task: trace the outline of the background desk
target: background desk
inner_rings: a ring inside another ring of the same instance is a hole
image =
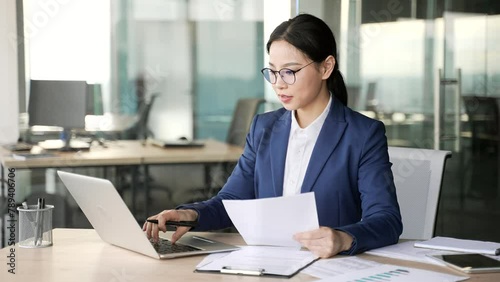
[[[7,272],[8,268],[6,257],[9,253],[9,248],[0,249],[0,281],[48,281],[52,282],[63,281],[145,281],[149,282],[160,281],[282,281],[285,280],[265,277],[251,277],[206,273],[193,273],[195,267],[205,256],[197,256],[167,260],[158,260],[117,247],[108,244],[102,241],[93,229],[55,229],[53,233],[54,237],[54,246],[46,248],[36,249],[15,248],[16,258],[16,275]],[[462,274],[446,267],[379,257],[363,254],[359,257],[384,263],[388,263],[458,275]],[[201,233],[200,235],[212,239],[234,244],[243,244],[243,239],[236,233]],[[475,274],[468,281],[499,281],[500,274]],[[285,281],[314,281],[318,279],[305,274],[299,274]]]
[[[88,151],[74,152],[54,152],[55,155],[50,157],[19,160],[12,157],[12,152],[0,147],[1,179],[0,201],[5,202],[7,186],[4,180],[8,168],[22,169],[47,168],[114,167],[132,166],[136,167],[132,176],[132,205],[131,210],[135,214],[136,209],[135,202],[135,192],[137,185],[136,171],[142,166],[146,171],[149,165],[158,165],[163,164],[167,165],[178,164],[203,164],[206,170],[205,177],[206,186],[210,184],[210,175],[208,171],[211,165],[220,163],[235,162],[239,159],[243,150],[242,148],[213,140],[206,140],[204,147],[188,148],[179,147],[171,148],[162,148],[149,143],[135,140],[124,140],[122,141],[111,141],[106,143],[106,147],[100,146],[94,146]],[[149,199],[149,188],[146,182],[141,190]],[[149,215],[148,206],[148,201],[145,201],[145,216]],[[1,235],[6,230],[0,229],[0,239],[4,238]],[[0,209],[0,213],[2,220],[4,211]],[[22,189],[20,186],[15,189]]]
[[[205,181],[206,185],[210,185],[210,175],[209,170],[211,165],[221,163],[229,163],[236,162],[242,154],[243,148],[214,140],[206,140],[204,147],[194,147],[186,148],[182,147],[162,148],[149,143],[136,140],[110,141],[105,147],[101,146],[94,146],[88,151],[83,151],[74,153],[70,152],[54,152],[54,156],[21,160],[16,159],[11,156],[12,153],[0,147],[0,158],[2,166],[2,172],[7,168],[25,169],[40,168],[59,168],[125,166],[143,166],[146,171],[149,165],[158,165],[163,164],[167,165],[180,164],[201,164],[205,165]],[[132,188],[135,199],[136,180],[133,174]],[[148,185],[144,185],[144,191],[146,195],[149,195]],[[5,191],[6,186],[3,180],[1,191]],[[148,216],[148,205],[146,200],[146,207],[145,212]],[[135,212],[135,201],[133,201],[132,211]],[[4,179],[4,173],[2,173],[2,180]]]
[[[20,169],[41,168],[100,166],[134,165],[149,164],[217,163],[222,162],[233,162],[237,161],[243,151],[240,147],[213,140],[206,140],[205,147],[187,148],[180,147],[170,148],[160,148],[149,143],[136,140],[123,140],[121,141],[111,141],[107,143],[106,147],[100,146],[94,146],[88,151],[83,151],[74,153],[70,152],[54,152],[55,155],[50,157],[19,160],[12,157],[10,151],[0,147],[0,159],[3,167]]]

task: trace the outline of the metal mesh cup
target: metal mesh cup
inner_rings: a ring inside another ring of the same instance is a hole
[[[46,205],[46,207],[38,210],[36,205],[30,205],[27,209],[20,207],[17,208],[19,212],[19,246],[27,248],[38,248],[52,246],[53,242],[52,233],[52,214],[54,207],[53,205]]]

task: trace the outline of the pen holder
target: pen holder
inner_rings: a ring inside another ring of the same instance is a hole
[[[39,248],[52,246],[53,242],[52,231],[52,213],[55,206],[47,205],[43,208],[38,210],[36,205],[30,205],[27,209],[20,207],[16,208],[19,212],[19,246],[27,248]]]

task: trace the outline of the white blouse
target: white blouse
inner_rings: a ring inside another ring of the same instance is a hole
[[[332,101],[331,95],[328,104],[324,110],[310,125],[305,128],[300,128],[296,119],[294,110],[291,115],[291,126],[285,165],[283,196],[295,195],[300,193],[303,181],[312,153],[315,144],[325,120],[329,112]]]

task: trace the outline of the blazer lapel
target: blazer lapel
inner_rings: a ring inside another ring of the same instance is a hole
[[[310,192],[322,169],[331,156],[334,150],[342,137],[347,126],[344,115],[344,107],[339,100],[334,97],[332,103],[329,113],[320,132],[311,156],[301,189],[301,193]]]
[[[271,133],[270,142],[270,155],[274,157],[270,157],[272,178],[273,184],[275,191],[276,196],[282,196],[283,194],[284,173],[286,156],[290,131],[291,121],[291,111],[286,111],[274,125]]]

